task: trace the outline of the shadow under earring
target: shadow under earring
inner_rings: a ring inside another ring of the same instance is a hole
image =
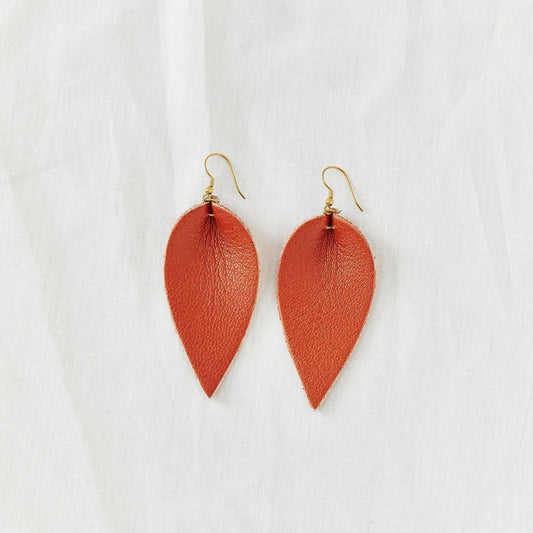
[[[220,205],[217,197],[213,195],[214,179],[207,167],[208,158],[219,155],[228,163],[237,191],[245,198],[240,190],[230,160],[222,154],[214,153],[205,157],[204,168],[211,181],[203,197],[203,203],[186,212],[174,226],[167,244],[164,271],[166,289],[172,316],[188,357],[205,393],[211,397],[226,372],[236,353],[248,327],[256,300],[259,276],[258,258],[251,234],[235,214]]]
[[[289,350],[303,385],[311,406],[316,409],[334,382],[354,348],[364,326],[373,297],[375,285],[375,268],[371,250],[365,238],[359,230],[347,220],[339,215],[339,211],[333,207],[333,191],[325,181],[324,174],[328,169],[335,169],[344,174],[357,207],[363,211],[356,199],[347,174],[338,167],[329,166],[322,171],[322,181],[329,191],[323,214],[306,222],[295,230],[285,245],[280,261],[277,286],[279,311]]]

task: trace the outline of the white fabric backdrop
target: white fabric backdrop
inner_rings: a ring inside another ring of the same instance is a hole
[[[142,1],[4,0],[0,8],[0,311],[0,532],[528,532],[533,530],[533,301],[533,188],[532,175],[533,3],[526,1],[250,1]],[[338,208],[365,233],[377,259],[377,291],[367,326],[351,359],[318,412],[310,409],[285,345],[276,305],[275,276],[282,245],[297,225],[321,212],[326,192],[320,181],[320,170],[331,163],[348,170],[365,213],[356,212],[341,177],[332,174]],[[239,199],[222,161],[212,161],[218,196],[251,228],[260,254],[261,286],[251,326],[232,367],[212,400],[203,394],[176,335],[166,301],[162,272],[166,240],[177,217],[200,200],[205,186],[202,159],[213,150],[231,157],[247,201]]]

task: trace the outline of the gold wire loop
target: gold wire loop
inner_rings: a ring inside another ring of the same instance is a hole
[[[227,163],[230,169],[236,189],[242,198],[246,199],[239,187],[232,165],[229,159],[224,155],[220,153],[211,153],[205,158],[204,163],[205,172],[206,172],[210,179],[210,182],[204,193],[203,200],[204,203],[208,203],[213,202],[218,203],[218,198],[213,195],[214,182],[214,178],[208,169],[207,165],[208,159],[214,156],[218,156],[224,159]]]
[[[324,214],[338,213],[340,211],[333,207],[334,198],[333,197],[333,189],[329,186],[325,180],[325,174],[327,170],[334,169],[340,171],[345,177],[354,201],[359,210],[363,213],[363,210],[356,198],[349,178],[345,171],[339,167],[335,166],[329,166],[324,168],[322,172],[322,179],[323,183],[329,192],[328,198],[326,200],[324,210]]]

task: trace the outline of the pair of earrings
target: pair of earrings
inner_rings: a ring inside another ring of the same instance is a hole
[[[322,171],[322,180],[329,192],[322,215],[305,222],[291,235],[282,252],[277,279],[277,290],[279,310],[289,350],[311,406],[317,408],[335,380],[354,348],[367,318],[375,287],[375,269],[371,250],[362,233],[347,220],[339,216],[339,211],[333,207],[333,191],[323,178],[327,170],[336,169],[344,175],[356,205],[362,211],[356,199],[347,174],[340,167],[329,166]],[[220,156],[228,163],[237,190],[242,197],[231,163],[224,154],[214,153],[205,157],[204,168],[211,181],[203,197],[203,204],[190,209],[178,221],[172,231],[167,245],[164,272],[167,295],[174,322],[191,364],[205,392],[209,397],[213,394],[232,361],[248,327],[256,300],[259,278],[258,258],[251,234],[235,214],[220,205],[217,197],[213,195],[214,179],[206,165],[211,156]]]

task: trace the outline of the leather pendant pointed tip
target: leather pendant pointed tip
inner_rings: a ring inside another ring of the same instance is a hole
[[[218,388],[222,382],[223,376],[217,380],[210,376],[205,376],[204,374],[201,378],[197,373],[197,378],[202,389],[208,398],[211,398],[215,393]]]
[[[315,400],[309,400],[309,402],[313,410],[315,410],[320,406],[322,399],[321,399],[317,401]]]
[[[215,392],[217,387],[213,388],[209,388],[205,387],[202,386],[203,389],[208,398],[211,398]]]
[[[208,371],[201,367],[193,366],[197,379],[203,391],[208,398],[212,398],[222,383],[233,361],[235,354],[232,355],[232,360],[224,370],[215,370],[212,365]],[[194,359],[188,355],[191,364]]]
[[[305,392],[309,403],[311,407],[315,410],[320,406],[325,397],[327,393],[323,393],[310,391],[308,389],[304,389]]]

